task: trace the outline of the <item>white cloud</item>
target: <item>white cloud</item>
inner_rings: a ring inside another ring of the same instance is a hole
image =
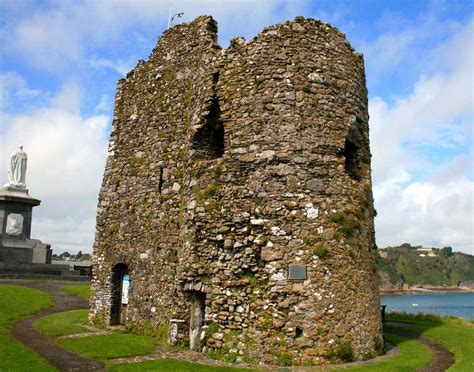
[[[109,48],[113,45],[121,51],[125,44],[146,44],[147,50],[150,46],[149,41],[137,29],[154,30],[153,35],[157,35],[166,28],[168,16],[168,2],[150,1],[105,1],[87,0],[82,2],[68,1],[57,1],[46,7],[29,7],[29,11],[17,16],[3,27],[2,37],[6,53],[22,57],[25,62],[37,68],[51,72],[62,73],[65,68],[76,68],[92,64],[98,67],[112,68],[123,74],[127,72],[130,61],[114,62],[115,58],[93,57],[96,51],[103,47]],[[187,0],[173,2],[173,12],[184,12],[184,16],[178,20],[188,22],[203,14],[212,14],[220,23],[220,36],[225,46],[231,37],[240,36],[252,37],[264,27],[275,22],[279,22],[303,13],[311,4],[304,2],[285,1],[281,2],[267,1],[219,1],[207,0],[198,2]]]
[[[21,56],[30,63],[34,64],[38,67],[48,70],[53,70],[63,63],[76,61],[82,56],[82,36],[80,30],[74,27],[75,20],[70,18],[64,13],[59,10],[49,10],[44,13],[37,13],[19,20],[8,32],[3,34],[8,36],[5,41],[7,51]]]
[[[425,141],[433,143],[439,136],[440,131],[447,133],[457,132],[466,138],[472,135],[472,127],[464,123],[468,122],[472,124],[474,101],[472,82],[473,78],[472,64],[473,48],[472,42],[461,44],[457,43],[459,39],[465,39],[467,35],[473,35],[474,22],[470,22],[453,40],[451,44],[439,51],[444,54],[455,54],[459,57],[449,73],[443,74],[437,74],[430,77],[421,76],[410,95],[400,98],[391,106],[379,97],[372,98],[370,107],[371,123],[372,149],[375,155],[373,164],[376,181],[385,179],[389,171],[398,165],[407,165],[407,161],[417,162],[401,146],[404,141]]]
[[[388,13],[380,21],[378,27],[383,31],[379,33],[372,33],[378,36],[373,40],[365,40],[360,42],[361,49],[364,53],[369,75],[369,80],[382,80],[386,75],[396,73],[396,69],[403,69],[405,74],[414,71],[420,71],[431,72],[432,64],[439,68],[439,58],[446,58],[433,48],[432,44],[435,44],[458,31],[462,25],[444,18],[440,18],[433,12],[425,14],[414,19],[408,19],[399,15]],[[432,52],[437,56],[434,60]]]
[[[120,60],[112,60],[104,58],[90,58],[88,61],[89,65],[94,68],[108,68],[118,72],[121,76],[125,76],[137,63],[136,59]]]
[[[82,94],[81,87],[78,83],[73,81],[68,82],[63,84],[62,88],[57,95],[52,101],[52,106],[56,108],[71,112],[79,112],[81,103]]]
[[[6,111],[11,100],[22,101],[29,101],[34,98],[36,98],[43,93],[39,90],[30,88],[25,80],[18,73],[13,71],[9,71],[0,75],[0,111]]]
[[[65,249],[91,251],[94,235],[95,213],[98,194],[105,163],[107,143],[107,128],[110,118],[104,115],[97,115],[86,117],[81,116],[77,110],[79,94],[73,85],[67,85],[48,107],[34,110],[28,114],[2,115],[2,139],[3,145],[0,151],[0,159],[8,159],[10,153],[14,151],[16,146],[22,144],[28,155],[27,186],[32,196],[42,200],[42,204],[34,209],[32,228],[32,236],[52,245],[53,249]],[[2,184],[7,182],[5,162],[0,163],[0,173]]]
[[[439,66],[446,71],[427,76],[421,76],[409,96],[400,98],[391,105],[378,97],[370,101],[371,131],[371,143],[373,155],[374,194],[378,216],[376,220],[378,246],[399,244],[404,242],[434,246],[447,245],[474,254],[473,230],[474,224],[473,198],[474,182],[468,177],[474,166],[472,157],[473,113],[474,109],[472,60],[473,52],[473,24],[472,20],[445,45],[437,50],[441,54],[457,55],[448,68]],[[437,158],[442,155],[448,158],[443,164],[430,159],[430,154]],[[428,146],[431,152],[427,155],[420,152],[423,146]],[[442,152],[448,148],[456,150],[456,156]],[[432,174],[429,178],[415,179],[422,173]]]
[[[416,245],[433,246],[438,247],[451,246],[470,254],[474,254],[473,243],[474,214],[473,201],[474,182],[464,179],[456,179],[452,181],[440,184],[428,181],[422,182],[415,182],[406,187],[399,183],[397,179],[393,178],[384,183],[378,185],[375,189],[375,198],[378,206],[378,215],[376,219],[377,243],[380,247],[391,245],[396,245],[407,242]]]
[[[113,108],[113,102],[110,96],[106,94],[105,94],[100,97],[100,99],[99,103],[95,106],[94,111],[96,113],[109,113]]]

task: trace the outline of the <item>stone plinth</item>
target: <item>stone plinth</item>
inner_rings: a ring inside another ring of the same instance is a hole
[[[41,201],[30,196],[27,189],[17,188],[8,186],[0,189],[0,219],[1,229],[0,252],[0,262],[4,262],[5,266],[18,266],[35,263],[50,263],[51,259],[51,252],[50,245],[44,244],[39,240],[35,239],[30,239],[31,230],[32,212],[33,207],[40,205]]]

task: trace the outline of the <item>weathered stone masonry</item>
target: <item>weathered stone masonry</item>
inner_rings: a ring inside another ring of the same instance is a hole
[[[238,360],[276,363],[281,355],[291,356],[293,363],[323,363],[327,354],[339,345],[350,343],[356,358],[365,358],[381,350],[379,300],[374,258],[374,212],[371,188],[367,96],[362,55],[355,53],[341,32],[327,24],[299,17],[290,22],[266,29],[252,41],[234,39],[226,51],[217,46],[217,25],[211,17],[201,17],[166,31],[146,63],[142,61],[118,84],[110,149],[99,199],[90,318],[104,324],[118,321],[120,276],[128,272],[131,281],[128,304],[121,322],[169,330],[172,342],[186,342],[195,350],[218,348],[238,355]]]

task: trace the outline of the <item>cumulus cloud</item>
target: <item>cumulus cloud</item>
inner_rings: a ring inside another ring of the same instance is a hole
[[[88,60],[90,67],[98,69],[107,68],[117,72],[122,76],[125,76],[136,64],[136,60],[132,58],[127,60],[112,60],[104,58],[97,58],[93,57]]]
[[[66,85],[56,98],[51,101],[49,105],[26,114],[2,114],[2,137],[3,145],[0,151],[1,159],[0,172],[2,184],[7,182],[6,160],[17,145],[23,145],[28,155],[28,166],[26,182],[31,195],[42,200],[42,204],[34,209],[34,215],[32,227],[32,237],[51,243],[54,249],[65,249],[91,251],[94,235],[95,212],[98,193],[105,163],[107,140],[107,128],[110,118],[104,115],[82,116],[77,109],[79,93],[74,85]]]
[[[397,76],[402,70],[406,77],[411,73],[431,71],[434,64],[434,70],[439,69],[439,58],[446,58],[435,49],[439,41],[450,37],[453,33],[458,32],[462,25],[456,22],[440,17],[433,12],[428,12],[410,20],[397,14],[389,13],[384,15],[375,27],[381,30],[375,39],[359,41],[360,47],[364,53],[367,64],[367,70],[369,78],[373,83],[383,83],[387,74]]]
[[[473,182],[463,178],[441,183],[431,181],[415,182],[405,185],[408,175],[398,174],[375,187],[375,197],[377,206],[380,205],[376,220],[377,242],[379,246],[396,245],[406,242],[416,245],[433,246],[439,247],[449,246],[474,255],[472,236],[473,230]]]
[[[474,99],[472,88],[473,24],[472,20],[448,43],[437,50],[442,54],[456,55],[446,72],[427,76],[421,76],[409,96],[401,97],[391,104],[379,97],[373,99],[370,106],[371,122],[371,141],[373,157],[374,194],[379,215],[376,220],[376,232],[379,246],[392,245],[408,242],[434,246],[449,245],[466,252],[474,253],[473,231],[474,227],[473,195],[474,185],[472,178],[473,161],[472,152],[472,131]],[[444,152],[440,162],[440,151],[448,148],[454,151],[454,155]]]
[[[116,58],[94,57],[95,51],[113,45],[122,50],[125,44],[143,44],[149,51],[151,41],[137,30],[146,30],[153,35],[153,42],[158,34],[166,28],[168,17],[168,2],[150,1],[104,1],[86,0],[81,2],[71,1],[56,1],[51,3],[55,6],[43,7],[30,6],[27,11],[2,27],[2,37],[6,53],[20,57],[27,63],[39,69],[59,73],[72,66],[91,65],[98,67],[112,68],[123,74],[128,71],[130,60],[115,62]],[[227,1],[217,2],[212,0],[196,1],[185,0],[173,2],[172,13],[183,12],[184,16],[174,22],[189,21],[202,14],[212,14],[220,23],[220,37],[225,47],[231,37],[239,36],[252,37],[268,25],[301,14],[311,5],[307,2],[279,1],[261,1],[256,4],[252,1]],[[237,35],[240,30],[245,35]],[[139,57],[135,56],[134,65]]]
[[[11,101],[22,102],[26,102],[30,103],[34,99],[38,99],[42,92],[37,89],[32,89],[27,83],[24,78],[20,76],[17,72],[13,71],[9,71],[0,75],[0,111],[6,111]]]

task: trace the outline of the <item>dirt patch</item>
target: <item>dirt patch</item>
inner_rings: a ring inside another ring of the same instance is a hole
[[[104,365],[100,362],[88,359],[58,346],[55,339],[40,332],[33,327],[33,323],[38,319],[47,315],[64,311],[88,308],[88,301],[64,291],[60,290],[61,286],[72,284],[84,284],[82,283],[61,281],[61,282],[50,281],[46,282],[18,280],[2,281],[2,284],[17,285],[38,289],[47,293],[53,297],[54,301],[54,305],[47,309],[41,311],[28,318],[16,322],[11,329],[11,334],[21,342],[32,349],[43,358],[56,368],[62,371],[105,371]]]

